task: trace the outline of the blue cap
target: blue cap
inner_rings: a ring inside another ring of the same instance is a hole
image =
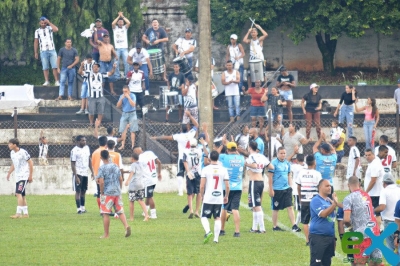
[[[44,16],[42,16],[41,18],[40,16],[40,21],[42,21],[48,19]]]
[[[323,144],[319,147],[328,152],[331,150],[331,146],[329,144],[325,143]]]

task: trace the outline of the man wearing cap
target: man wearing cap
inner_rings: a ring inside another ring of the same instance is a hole
[[[163,45],[168,42],[168,37],[166,32],[163,27],[159,27],[159,23],[157,19],[153,19],[151,27],[149,27],[143,35],[142,37],[142,41],[146,43],[148,45],[147,48],[148,50],[153,49],[161,49],[161,50],[164,55],[163,49]]]
[[[333,184],[333,177],[334,177],[337,158],[336,150],[330,143],[326,142],[324,133],[322,133],[320,137],[313,147],[313,151],[316,163],[316,170],[321,173],[323,179],[327,179],[330,183],[332,187],[331,195],[334,191]],[[322,141],[324,143],[321,145]]]
[[[133,70],[132,70],[128,72],[126,78],[127,78],[126,83],[128,84],[130,92],[134,93],[134,94],[136,98],[136,107],[139,105],[142,109],[143,105],[143,90],[145,89],[144,80],[145,80],[143,71],[139,69],[139,62],[135,61],[134,63],[133,61]]]
[[[239,43],[237,43],[238,36],[235,34],[230,35],[230,40],[231,44],[227,46],[226,61],[231,60],[235,69],[239,71],[240,75],[240,78],[239,89],[242,89],[243,83],[243,75],[244,71],[243,60],[245,54],[243,46]]]
[[[120,121],[119,133],[122,134],[126,127],[127,127],[128,122],[130,126],[129,129],[131,133],[132,150],[135,145],[135,138],[136,134],[134,133],[138,131],[138,126],[136,110],[136,98],[135,94],[131,92],[129,87],[126,84],[123,88],[123,93],[120,97],[118,103],[117,101],[116,107],[122,109],[122,115]]]
[[[276,86],[279,90],[281,96],[282,95],[283,96],[286,102],[286,107],[289,120],[289,123],[292,123],[293,119],[292,106],[293,98],[293,94],[292,89],[296,87],[296,83],[294,78],[293,75],[289,74],[286,68],[282,67],[280,70],[280,74],[277,79]]]
[[[55,80],[55,86],[60,86],[57,69],[57,54],[55,48],[53,36],[53,32],[58,32],[58,27],[53,24],[45,17],[41,17],[39,23],[40,27],[35,31],[34,48],[34,53],[35,59],[39,59],[38,50],[38,46],[40,50],[40,56],[42,64],[42,68],[45,80],[43,86],[50,86],[49,77],[49,67],[51,66]]]
[[[99,55],[98,45],[94,38],[95,34],[97,35],[97,40],[102,41],[103,41],[103,38],[104,34],[109,34],[109,33],[106,29],[102,27],[102,20],[99,18],[98,17],[95,21],[95,25],[93,29],[93,31],[94,31],[92,36],[89,40],[90,45],[93,47],[92,51],[92,55],[93,59],[95,62],[99,62],[100,54]]]
[[[123,12],[118,12],[118,16],[116,18],[112,23],[113,34],[114,40],[114,44],[118,58],[121,59],[124,64],[124,76],[126,77],[129,70],[129,66],[127,62],[128,50],[128,29],[131,23],[130,22],[123,14]],[[117,64],[116,72],[115,74],[117,78],[120,78],[119,64]]]
[[[100,64],[100,71],[101,73],[105,73],[111,70],[114,64],[113,56],[116,62],[116,66],[118,63],[118,57],[112,44],[110,44],[110,37],[108,33],[104,33],[106,34],[103,34],[103,41],[98,40],[97,37],[99,35],[94,34],[94,39],[95,41],[98,45],[97,49],[99,50],[100,57],[100,61],[98,61]],[[114,90],[114,86],[115,76],[113,75],[108,78],[110,90],[110,92],[113,96],[117,95]],[[95,27],[95,31],[97,30]]]
[[[153,75],[152,67],[148,52],[145,48],[142,48],[142,43],[138,42],[135,47],[129,51],[128,56],[127,62],[131,65],[132,65],[134,61],[139,63],[139,68],[142,72],[143,71],[145,82],[145,95],[149,95],[149,76],[152,77]]]
[[[64,95],[64,90],[66,81],[68,81],[68,100],[73,100],[72,96],[73,86],[74,81],[76,76],[76,71],[75,67],[79,62],[79,58],[78,53],[76,49],[72,47],[72,41],[70,37],[65,40],[65,47],[61,48],[59,51],[57,59],[57,70],[60,75],[60,81],[61,81],[59,89],[59,97],[55,100],[61,100]]]
[[[185,36],[183,37],[179,37],[176,42],[172,45],[172,49],[175,51],[175,55],[182,57],[180,58],[186,57],[188,61],[189,67],[192,68],[193,64],[193,52],[197,46],[197,42],[196,41],[192,36],[192,30],[188,27],[185,31]]]
[[[383,224],[385,230],[390,223],[394,223],[395,219],[394,215],[396,203],[400,200],[400,189],[394,181],[394,176],[390,173],[386,173],[383,177],[383,188],[380,193],[379,202],[379,206],[374,209],[375,212],[381,212],[381,217]],[[395,249],[394,244],[394,236],[393,234],[386,237],[386,244],[392,251]]]
[[[237,152],[237,146],[235,142],[228,142],[226,146],[227,148],[227,154],[220,154],[219,159],[223,166],[228,170],[229,180],[229,192],[228,203],[224,205],[221,218],[221,227],[220,236],[225,235],[225,224],[227,212],[232,212],[234,217],[235,231],[232,237],[240,237],[240,218],[239,211],[240,201],[242,193],[242,179],[245,161],[245,158]]]

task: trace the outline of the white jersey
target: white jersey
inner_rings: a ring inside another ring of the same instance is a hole
[[[239,88],[237,83],[232,83],[228,85],[225,85],[225,96],[235,96],[239,95]],[[228,71],[224,71],[225,77],[225,82],[230,82],[228,81],[236,80],[236,75],[237,71],[233,69],[232,73],[228,73]]]
[[[55,48],[53,36],[53,31],[51,27],[52,26],[46,26],[44,29],[40,28],[35,31],[35,35],[34,38],[37,39],[38,39],[39,49],[40,47],[40,52],[47,51],[55,50]]]
[[[260,43],[259,39],[255,40],[251,40],[250,43],[250,56],[249,60],[259,59],[264,61],[263,48],[260,44]]]
[[[181,53],[188,50],[191,46],[197,47],[197,43],[195,39],[191,38],[189,40],[185,39],[187,38],[181,37],[180,38],[179,37],[175,43],[175,46],[176,44],[178,48],[178,52]],[[193,56],[193,52],[186,54],[186,58],[192,58]]]
[[[380,196],[380,193],[383,188],[382,182],[383,180],[384,170],[379,158],[375,156],[375,159],[370,163],[368,165],[366,172],[364,183],[364,190],[368,189],[369,184],[371,181],[371,177],[375,177],[377,178],[376,182],[373,187],[368,193],[371,197],[373,196],[377,197]]]
[[[239,46],[237,43],[236,46],[229,45],[228,48],[230,56],[230,60],[234,63],[236,62],[235,57],[240,57],[242,54],[239,48]],[[243,58],[240,58],[238,61],[239,64],[243,65]]]
[[[245,135],[241,134],[239,134],[235,137],[235,141],[240,148],[246,150],[248,146],[249,142],[249,134]]]
[[[246,161],[249,164],[256,163],[257,165],[257,169],[249,168],[247,169],[250,171],[256,173],[262,173],[265,167],[267,167],[270,163],[269,159],[263,155],[259,153],[252,153],[254,154],[250,154]]]
[[[317,187],[319,182],[322,178],[322,177],[321,173],[313,169],[301,169],[295,181],[296,184],[301,186],[301,202],[311,202],[311,200],[314,196],[318,194],[318,190]]]
[[[13,163],[15,175],[16,182],[18,182],[22,180],[27,180],[29,176],[29,166],[28,162],[31,158],[28,152],[20,147],[19,151],[15,152],[13,150],[10,152],[10,156]]]
[[[188,167],[192,173],[200,173],[201,171],[201,166],[203,153],[202,149],[198,148],[191,148],[185,150],[183,156],[183,162],[187,162],[188,163]]]
[[[388,145],[384,145],[387,147],[388,147],[388,154],[386,158],[380,159],[383,167],[384,167],[385,173],[391,173],[392,167],[392,163],[397,161],[397,158],[396,153],[394,149]],[[374,149],[375,156],[378,156],[379,151],[379,147],[379,146]]]
[[[120,28],[117,24],[113,29],[114,44],[115,49],[122,48],[128,48],[128,38],[127,36],[128,30],[126,27],[126,25],[124,25]]]
[[[354,146],[350,148],[348,160],[348,164],[347,168],[346,179],[349,179],[352,175],[353,177],[354,168],[356,163],[356,159],[358,158],[360,159],[360,153],[359,149],[355,146]],[[361,178],[361,159],[358,164],[357,166],[356,173],[355,173],[358,178]]]
[[[96,73],[90,72],[89,74],[87,73],[84,74],[84,77],[87,78],[88,85],[90,98],[98,98],[103,97],[103,84],[105,79],[108,78],[108,74],[106,73],[104,74],[100,73]]]
[[[159,158],[151,151],[146,151],[139,155],[139,162],[147,166],[143,168],[143,182],[146,187],[149,186],[155,185],[157,182],[157,175],[156,162],[155,160]]]
[[[147,64],[147,60],[145,60],[149,58],[149,55],[146,49],[142,47],[140,53],[137,53],[137,50],[138,49],[134,48],[129,51],[128,56],[132,57],[132,62],[141,62],[143,64]]]
[[[144,73],[143,71],[139,69],[136,73],[134,70],[130,71],[127,73],[127,77],[129,80],[129,84],[128,84],[130,92],[136,93],[140,93],[143,92],[142,83],[144,80]]]
[[[43,158],[45,159],[47,158],[48,148],[48,144],[44,144],[40,142],[39,143],[39,158]]]
[[[187,94],[188,95],[184,96],[184,104],[185,108],[192,108],[197,107],[197,98],[196,94],[197,89],[195,84],[191,84],[188,89]]]
[[[292,174],[292,195],[298,195],[297,186],[296,181],[299,173],[302,169],[306,169],[308,168],[307,164],[304,163],[303,165],[299,164],[291,164],[291,167],[290,167]]]
[[[228,172],[226,168],[218,164],[218,165],[211,164],[207,166],[203,169],[201,173],[201,178],[206,178],[205,190],[203,199],[203,203],[212,204],[223,204],[223,185],[224,181],[229,181]]]
[[[71,157],[70,155],[71,162],[75,162],[76,174],[82,176],[88,176],[89,165],[90,151],[89,147],[87,145],[82,148],[77,146],[75,146],[71,151]]]
[[[180,133],[172,135],[174,141],[175,140],[177,142],[178,146],[178,153],[179,151],[178,160],[184,159],[183,158],[183,154],[185,150],[190,148],[190,143],[189,141],[195,137],[197,129],[196,127],[193,127],[191,130],[185,133]]]
[[[87,78],[90,74],[92,72],[93,66],[96,63],[93,59],[91,63],[88,63],[86,59],[84,62],[83,71],[84,75],[82,76],[83,78],[83,82],[87,82]]]

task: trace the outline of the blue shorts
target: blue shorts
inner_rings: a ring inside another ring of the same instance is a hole
[[[87,82],[83,82],[81,88],[81,99],[85,99],[89,97],[88,83]]]
[[[114,61],[115,60],[112,60],[108,62],[100,61],[99,60],[100,68],[100,73],[102,73],[104,74],[108,72],[111,72],[113,67]],[[115,79],[114,75],[112,75],[108,77],[108,81],[110,82],[114,82],[115,80]],[[117,63],[118,65],[118,62]]]
[[[132,134],[132,132],[137,132],[138,130],[138,123],[136,111],[128,113],[124,112],[123,111],[120,121],[119,133],[122,133],[125,129],[128,123],[130,124],[130,126],[129,130]]]
[[[47,50],[49,51],[44,51],[40,52],[40,56],[42,64],[42,70],[48,70],[50,65],[51,65],[52,70],[57,68],[57,54],[55,50]]]
[[[286,91],[280,90],[280,95],[284,97],[285,101],[293,101],[293,94],[292,90],[288,90]]]
[[[264,106],[250,106],[250,116],[253,117],[265,117],[266,114]]]

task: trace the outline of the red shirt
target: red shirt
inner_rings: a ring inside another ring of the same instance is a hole
[[[261,99],[265,92],[265,88],[261,88],[261,89],[260,93],[257,93],[255,88],[253,87],[252,87],[248,89],[247,93],[251,95],[251,106],[263,107],[264,105],[264,104],[261,100]]]

